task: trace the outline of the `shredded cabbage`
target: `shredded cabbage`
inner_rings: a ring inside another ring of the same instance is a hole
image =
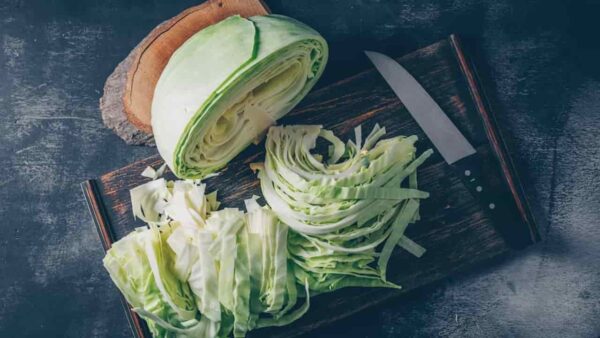
[[[324,39],[313,29],[293,19],[279,15],[248,17],[232,16],[200,31],[190,38],[173,54],[161,75],[154,92],[152,107],[152,127],[158,150],[175,175],[181,178],[201,178],[223,167],[235,156],[253,141],[261,137],[268,127],[291,110],[307,93],[321,76],[328,58],[328,48]]]
[[[394,247],[399,245],[419,257],[426,250],[403,234],[407,226],[418,218],[419,200],[428,197],[428,193],[417,189],[416,169],[432,154],[430,149],[417,157],[414,144],[417,140],[417,136],[405,137],[400,136],[384,139],[385,129],[377,125],[363,141],[361,126],[355,129],[355,141],[349,141],[345,144],[330,131],[316,125],[297,125],[270,128],[267,136],[265,162],[258,175],[264,197],[279,219],[291,228],[288,240],[288,250],[295,267],[295,276],[300,281],[307,280],[311,289],[317,292],[325,292],[348,286],[363,286],[400,287],[386,280],[387,265]],[[313,153],[320,137],[329,143],[326,162],[323,155]]]

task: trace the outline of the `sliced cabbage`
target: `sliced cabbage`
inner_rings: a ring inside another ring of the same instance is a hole
[[[219,210],[215,193],[207,194],[205,185],[198,181],[169,181],[158,179],[132,189],[131,194],[134,214],[148,223],[148,227],[142,227],[113,244],[104,259],[104,264],[115,283],[138,314],[145,318],[154,337],[226,337],[230,336],[243,337],[254,328],[284,325],[301,317],[310,308],[308,280],[302,280],[304,292],[300,294],[294,271],[295,267],[288,259],[287,244],[288,229],[269,208],[260,206],[255,197],[246,201],[247,213],[229,208]],[[300,296],[307,299],[302,305],[296,305]]]
[[[173,269],[173,254],[164,241],[164,237],[168,235],[168,231],[162,233],[154,225],[149,228],[138,229],[115,243],[107,253],[103,261],[105,267],[108,271],[112,280],[135,310],[144,318],[161,318],[162,326],[151,320],[148,321],[148,326],[154,337],[174,337],[176,333],[184,332],[193,335],[200,327],[197,310],[193,300],[193,295],[188,285],[176,278]]]
[[[404,137],[400,136],[384,139],[385,129],[377,125],[363,142],[361,126],[355,129],[356,140],[345,144],[330,131],[316,125],[271,127],[267,135],[265,162],[258,175],[264,197],[279,219],[292,228],[288,240],[288,250],[295,267],[294,271],[299,281],[308,281],[311,289],[317,292],[323,292],[349,286],[367,286],[400,287],[386,280],[387,264],[395,246],[399,245],[418,256],[424,254],[424,249],[403,235],[407,225],[418,218],[419,200],[428,197],[428,193],[417,190],[416,169],[432,154],[431,149],[416,157],[416,136]],[[326,159],[315,152],[320,137],[329,143]]]
[[[172,56],[162,74],[155,89],[152,106],[152,126],[155,139],[160,154],[176,176],[183,178],[201,178],[223,167],[252,141],[260,137],[268,127],[292,109],[307,93],[321,76],[328,58],[328,48],[324,39],[313,29],[293,19],[279,15],[248,17],[233,16],[200,31],[186,41]]]

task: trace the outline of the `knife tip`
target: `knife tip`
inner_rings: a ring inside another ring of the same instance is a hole
[[[381,59],[390,58],[384,54],[378,52],[366,50],[364,50],[365,55],[372,61],[374,61],[378,59]]]

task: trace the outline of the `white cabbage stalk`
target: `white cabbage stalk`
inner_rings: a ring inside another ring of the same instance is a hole
[[[330,131],[316,125],[272,127],[267,136],[264,168],[259,172],[262,194],[279,219],[293,229],[288,239],[288,249],[291,258],[297,267],[295,271],[298,280],[308,280],[312,289],[318,292],[330,291],[344,286],[376,286],[399,287],[386,280],[386,268],[394,246],[400,245],[419,257],[424,253],[424,249],[403,235],[407,225],[418,218],[419,200],[428,197],[428,193],[417,190],[416,168],[432,153],[430,149],[416,158],[416,136],[381,139],[385,134],[385,129],[376,125],[363,142],[361,126],[355,129],[356,141],[345,144]],[[329,142],[327,161],[323,162],[323,156],[314,153],[319,137]]]
[[[288,261],[287,243],[288,227],[280,221],[268,207],[261,207],[254,198],[245,201],[247,213],[229,208],[217,211],[216,193],[206,194],[205,185],[198,181],[167,181],[161,178],[132,189],[131,196],[134,215],[147,222],[149,227],[142,227],[113,244],[104,259],[104,264],[114,282],[137,313],[147,320],[149,327],[154,337],[226,337],[232,335],[241,337],[254,328],[285,325],[301,317],[310,308],[308,282],[303,280],[305,302],[297,307],[299,295],[293,264]]]
[[[313,29],[293,19],[278,15],[248,17],[232,16],[195,34],[174,53],[163,72],[155,89],[152,106],[152,128],[159,152],[175,175],[181,178],[201,178],[223,167],[254,140],[258,139],[270,125],[290,111],[311,89],[323,72],[328,56],[328,48],[324,39]]]

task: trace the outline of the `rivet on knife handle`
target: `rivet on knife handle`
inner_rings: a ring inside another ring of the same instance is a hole
[[[479,203],[484,210],[485,214],[489,216],[496,226],[496,228],[511,247],[518,249],[526,247],[530,242],[529,237],[528,228],[523,226],[518,210],[515,204],[514,199],[510,198],[510,193],[507,189],[504,184],[493,184],[488,180],[484,174],[484,163],[482,157],[478,154],[473,154],[450,165],[455,171],[471,194]]]

